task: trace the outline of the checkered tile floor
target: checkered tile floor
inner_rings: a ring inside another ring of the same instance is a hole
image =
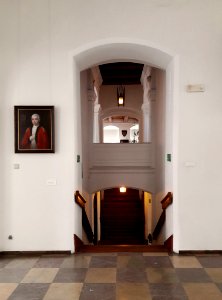
[[[49,255],[26,257],[22,256],[0,257],[0,300],[38,300],[42,299],[47,300],[72,300],[76,299],[87,300],[116,300],[140,300],[149,299],[158,300],[165,299],[174,300],[172,299],[213,300],[222,299],[222,255],[180,256],[174,255],[170,256],[165,253],[106,253],[94,254],[83,253],[85,254],[63,255]]]

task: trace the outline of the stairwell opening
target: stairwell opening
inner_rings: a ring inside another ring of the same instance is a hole
[[[111,61],[119,61],[119,59],[131,61],[137,61],[157,67],[166,71],[166,102],[168,103],[166,109],[170,113],[166,115],[168,127],[165,129],[165,133],[169,138],[165,145],[165,152],[170,152],[176,154],[176,149],[174,149],[173,138],[175,142],[176,130],[173,124],[175,120],[171,110],[175,96],[175,92],[174,88],[175,84],[175,79],[176,61],[173,55],[161,50],[157,47],[150,46],[143,42],[123,39],[114,39],[112,40],[98,41],[90,45],[87,45],[78,49],[73,53],[71,54],[73,63],[72,68],[73,88],[72,93],[75,100],[76,116],[76,136],[81,140],[80,115],[81,109],[81,90],[84,85],[80,85],[82,71],[94,65]],[[176,180],[173,182],[173,175],[176,174],[176,168],[175,161],[171,164],[167,164],[165,161],[165,157],[163,157],[164,163],[164,168],[163,173],[164,183],[159,190],[151,191],[156,193],[157,198],[160,200],[168,188],[176,194],[175,186]],[[76,169],[75,174],[76,181],[75,184],[78,189],[83,190],[85,194],[91,195],[96,190],[101,190],[108,186],[114,186],[110,182],[104,183],[103,179],[101,180],[96,180],[98,185],[84,185],[84,179],[81,180],[82,171],[80,167]],[[84,159],[84,153],[82,153],[82,148],[83,143],[75,143],[76,153],[81,153]],[[166,230],[174,233],[174,241],[176,236],[175,226],[176,222],[171,222],[171,227]],[[81,235],[81,225],[76,221],[74,231]],[[79,220],[77,210],[75,210],[75,220]],[[90,174],[83,170],[83,174],[90,177]],[[147,186],[141,186],[142,190],[147,190]],[[174,211],[176,207],[174,202]],[[119,180],[118,175],[116,180]],[[172,212],[172,219],[173,217],[173,210]]]
[[[101,204],[100,223],[101,229],[100,244],[104,245],[127,244],[134,244],[136,245],[145,244],[145,226],[144,205],[144,201],[142,195],[140,195],[140,191],[135,189],[130,188],[126,188],[126,192],[121,193],[119,188],[105,189],[103,193],[103,197],[101,200]]]

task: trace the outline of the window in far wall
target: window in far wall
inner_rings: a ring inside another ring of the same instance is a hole
[[[130,142],[133,143],[138,143],[139,141],[139,124],[137,124],[133,126],[130,128]]]
[[[116,126],[110,125],[103,127],[103,142],[106,143],[119,143],[120,140],[119,135],[119,128]]]

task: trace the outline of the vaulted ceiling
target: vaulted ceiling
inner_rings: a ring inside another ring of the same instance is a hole
[[[120,62],[116,63],[112,63],[104,64],[99,66],[101,77],[102,75],[102,85],[130,85],[141,84],[140,80],[144,65],[142,64],[135,63],[129,62]],[[123,123],[128,123],[137,124],[138,120],[129,116],[123,115],[125,116],[119,115],[117,116],[111,116],[103,120],[104,124]]]

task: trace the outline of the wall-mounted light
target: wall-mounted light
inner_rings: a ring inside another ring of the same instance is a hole
[[[120,187],[120,189],[119,189],[121,193],[125,193],[126,191],[126,187]]]
[[[125,87],[124,87],[121,85],[117,87],[117,102],[118,106],[124,106],[125,102]]]

